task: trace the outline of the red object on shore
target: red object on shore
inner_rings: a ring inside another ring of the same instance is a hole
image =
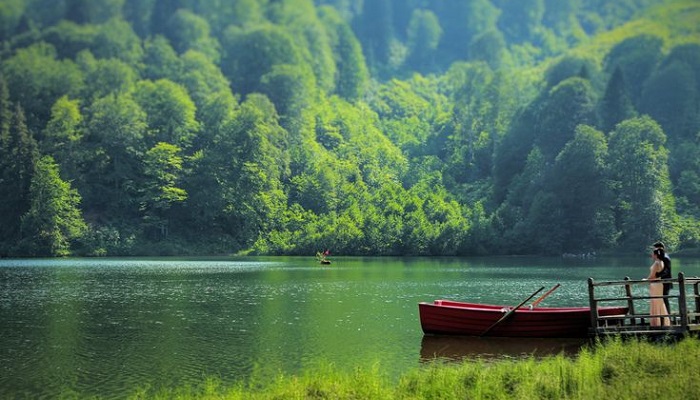
[[[588,336],[591,326],[590,307],[536,307],[532,309],[523,307],[516,310],[510,318],[495,326],[488,332],[488,336],[546,338],[584,337]],[[432,303],[423,302],[419,303],[419,311],[421,326],[424,333],[429,334],[480,336],[509,311],[512,309],[508,306],[458,302],[446,300],[436,300]],[[627,313],[627,307],[599,307],[598,311],[600,316],[623,315]]]

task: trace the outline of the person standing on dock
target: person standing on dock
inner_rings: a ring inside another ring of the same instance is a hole
[[[662,261],[664,265],[664,269],[662,271],[659,275],[660,279],[672,279],[671,262],[670,258],[666,252],[664,243],[660,241],[653,244],[655,250],[661,249],[663,256]],[[667,310],[670,312],[670,304],[668,296],[671,289],[673,285],[672,283],[663,283],[663,295],[666,296],[663,300]]]
[[[649,293],[651,298],[652,296],[650,307],[650,326],[654,327],[665,326],[670,326],[670,319],[668,316],[668,310],[662,298],[660,298],[663,292],[663,284],[659,282],[651,282],[649,286]],[[663,258],[665,254],[664,250],[660,249],[655,249],[652,254],[654,262],[651,266],[649,276],[645,279],[652,281],[658,281],[664,268]],[[666,317],[659,317],[662,315],[666,315]]]

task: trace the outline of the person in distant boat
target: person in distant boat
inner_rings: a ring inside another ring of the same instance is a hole
[[[317,252],[316,255],[317,258],[321,264],[330,264],[330,260],[327,260],[326,256],[330,255],[330,252],[327,248],[323,253]]]
[[[664,243],[660,241],[653,244],[654,249],[659,249],[663,251],[664,256],[662,260],[665,267],[659,277],[661,279],[672,279],[671,264],[671,260],[666,251]],[[672,283],[663,283],[663,295],[668,296],[671,289],[672,289],[673,285]],[[663,299],[666,306],[667,310],[671,311],[669,299],[666,297]]]
[[[649,293],[651,297],[663,295],[663,284],[659,282],[652,282],[654,281],[658,281],[664,268],[664,264],[663,260],[665,253],[663,249],[654,249],[652,253],[653,264],[651,265],[649,274],[646,279],[652,281],[649,286]],[[659,315],[669,315],[668,310],[662,298],[652,298],[650,306],[650,314],[655,316],[650,317],[650,326],[670,326],[670,317],[659,317]]]

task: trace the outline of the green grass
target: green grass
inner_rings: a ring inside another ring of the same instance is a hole
[[[554,356],[542,359],[505,360],[496,362],[466,361],[461,363],[435,362],[408,372],[397,379],[386,376],[378,365],[348,373],[339,372],[330,365],[310,371],[300,376],[279,376],[268,383],[252,379],[250,383],[225,386],[217,379],[208,379],[198,387],[184,387],[152,391],[144,389],[133,394],[132,399],[308,399],[578,399],[662,399],[666,400],[696,398],[700,392],[700,339],[689,338],[676,343],[652,343],[635,340],[610,340],[585,349],[576,357]]]

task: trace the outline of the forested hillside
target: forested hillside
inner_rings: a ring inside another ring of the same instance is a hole
[[[659,238],[674,250],[700,247],[700,1],[685,0],[1,0],[0,13],[0,256],[224,254],[239,253],[312,255],[323,248],[342,255],[580,254],[596,251],[640,251]]]

